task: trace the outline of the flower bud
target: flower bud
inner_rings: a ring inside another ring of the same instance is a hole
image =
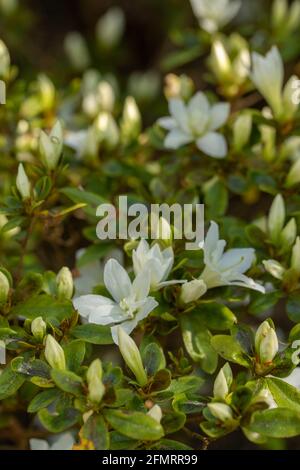
[[[165,77],[165,84],[164,91],[165,95],[168,100],[172,98],[181,98],[185,100],[190,99],[194,91],[194,84],[191,78],[184,74],[179,76],[175,74],[171,73]]]
[[[44,354],[47,361],[52,368],[55,368],[61,370],[65,370],[66,366],[65,355],[63,350],[59,343],[56,341],[54,337],[48,334],[46,338],[45,346],[45,350]]]
[[[46,333],[47,326],[42,317],[38,317],[34,319],[31,324],[31,331],[34,337],[39,340],[42,341]]]
[[[0,306],[4,305],[7,301],[9,293],[10,288],[10,284],[7,276],[1,271],[0,272]]]
[[[286,187],[289,188],[295,185],[300,183],[300,159],[297,159],[292,166],[286,178],[285,184],[286,182]]]
[[[141,115],[138,108],[135,99],[130,96],[126,98],[124,107],[122,120],[121,127],[121,137],[124,143],[129,143],[137,138],[140,134],[142,121],[141,120]]]
[[[180,300],[183,304],[187,304],[189,303],[197,300],[205,294],[207,290],[207,287],[204,281],[200,279],[195,279],[191,281],[184,283],[181,288],[180,296]]]
[[[252,115],[243,113],[239,115],[239,116],[234,123],[233,128],[233,140],[234,150],[238,151],[242,150],[249,141],[252,129]]]
[[[122,327],[118,327],[117,331],[118,337],[118,342],[120,351],[126,364],[135,376],[137,381],[141,387],[145,386],[148,381],[147,377],[142,361],[140,353],[135,343]]]
[[[31,189],[31,185],[23,166],[24,165],[20,163],[18,168],[18,172],[16,180],[16,185],[19,192],[23,200],[30,198]]]
[[[292,75],[286,84],[283,91],[283,105],[282,118],[286,121],[292,119],[297,111],[299,104],[299,94],[300,80],[296,75]]]
[[[284,26],[288,12],[288,5],[287,0],[274,0],[272,7],[271,21],[273,28],[277,29],[283,26]]]
[[[226,396],[228,395],[229,391],[232,381],[232,372],[229,364],[227,362],[219,372],[216,378],[214,383],[214,387],[213,391],[215,400],[216,399],[225,400]]]
[[[264,266],[267,272],[268,272],[274,277],[277,279],[278,279],[282,280],[285,272],[285,269],[278,261],[274,260],[264,260],[263,263]]]
[[[152,417],[153,419],[159,423],[161,422],[162,416],[162,411],[159,405],[155,405],[148,411],[147,415]]]
[[[158,217],[156,213],[154,211],[151,215],[150,219],[151,227],[151,238],[162,241],[163,242],[165,246],[172,246],[173,236],[171,227],[168,221],[163,217]]]
[[[41,158],[45,166],[50,170],[54,170],[58,163],[63,147],[63,130],[60,121],[57,121],[50,133],[49,136],[42,130],[40,134],[39,147]]]
[[[118,45],[124,32],[125,28],[125,17],[123,12],[121,8],[117,7],[112,7],[99,19],[96,28],[96,36],[98,41],[101,46],[107,49],[113,48]]]
[[[58,296],[59,299],[71,299],[73,294],[73,279],[72,274],[69,268],[67,267],[63,267],[58,273],[56,277],[57,288]]]
[[[300,237],[297,237],[294,245],[292,250],[291,261],[291,267],[299,276],[300,272]]]
[[[48,110],[52,108],[54,104],[55,98],[55,88],[53,83],[46,75],[42,74],[38,76],[38,83],[40,96],[44,110]]]
[[[10,57],[9,52],[6,46],[2,40],[0,38],[0,79],[7,79],[10,71]]]
[[[64,43],[64,49],[67,56],[72,66],[75,70],[80,71],[85,70],[89,66],[90,62],[90,56],[88,48],[84,37],[78,32],[71,32],[67,34]]]
[[[211,58],[211,67],[218,80],[221,82],[225,82],[232,79],[232,67],[230,59],[225,48],[223,44],[220,40],[215,40],[212,45]]]
[[[231,409],[228,405],[221,403],[210,403],[207,405],[212,415],[219,420],[223,422],[230,421],[234,420],[233,419],[233,414]]]
[[[105,81],[100,81],[100,82],[97,88],[97,100],[99,104],[99,110],[103,111],[108,112],[108,113],[113,111],[115,103],[115,94],[114,90],[112,86],[109,82]]]
[[[285,251],[290,248],[293,244],[296,238],[297,232],[297,227],[296,222],[294,218],[292,218],[287,224],[284,228],[280,234],[279,241],[280,244],[283,250]]]
[[[95,122],[95,125],[98,133],[99,141],[105,145],[109,149],[113,149],[118,145],[119,141],[119,130],[115,121],[112,115],[105,112],[101,112]]]
[[[279,238],[284,225],[285,219],[285,205],[282,197],[279,193],[273,201],[272,205],[269,212],[268,221],[268,227],[269,233],[271,240],[275,243],[279,241]]]
[[[278,341],[276,333],[274,329],[270,329],[266,335],[262,340],[260,344],[259,355],[261,364],[272,362],[274,358],[278,351]]]
[[[95,403],[100,403],[102,399],[105,392],[105,387],[102,381],[102,374],[103,376],[101,360],[97,359],[90,364],[87,372],[88,394],[90,400]]]
[[[255,337],[255,349],[261,363],[263,364],[271,362],[274,358],[278,351],[278,341],[276,333],[273,327],[267,319],[261,324],[257,330]]]

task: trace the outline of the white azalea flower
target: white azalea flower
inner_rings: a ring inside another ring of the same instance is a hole
[[[104,270],[104,283],[114,300],[100,295],[83,295],[73,300],[73,304],[81,316],[90,322],[102,325],[110,325],[113,340],[118,345],[117,330],[119,324],[129,334],[133,331],[137,324],[149,315],[149,314],[158,304],[154,298],[148,296],[150,288],[150,273],[146,271],[140,272],[132,283],[125,269],[114,259],[110,259],[106,264]]]
[[[213,33],[224,26],[228,23],[235,17],[239,10],[241,6],[241,2],[238,0],[190,0],[193,11],[203,29],[210,33]]]
[[[151,290],[157,290],[165,286],[185,282],[183,281],[173,280],[167,281],[168,276],[172,268],[174,261],[174,255],[173,250],[170,246],[162,251],[160,247],[156,242],[151,248],[146,240],[142,238],[136,250],[133,250],[132,257],[134,271],[136,275],[144,271],[148,272],[150,276],[150,284]]]
[[[226,123],[230,110],[230,105],[227,103],[218,103],[211,106],[204,93],[199,92],[192,97],[187,105],[179,98],[171,98],[169,101],[169,110],[172,117],[164,117],[158,120],[158,124],[169,131],[165,139],[164,144],[166,148],[175,149],[195,141],[198,148],[204,153],[212,157],[219,158],[225,158],[227,151],[227,144],[224,136],[215,131]]]
[[[219,239],[219,229],[217,224],[212,221],[202,246],[204,253],[205,268],[200,277],[205,283],[207,288],[211,288],[228,285],[235,285],[253,289],[265,293],[265,290],[263,286],[255,282],[244,274],[252,266],[255,256],[255,251],[251,248],[243,248],[231,249],[223,253],[227,242]]]
[[[291,77],[283,89],[284,79],[284,65],[280,54],[277,47],[274,45],[265,57],[255,52],[252,55],[252,71],[250,75],[251,78],[256,87],[266,100],[272,109],[274,117],[278,119],[287,119],[293,117],[298,107],[298,105],[293,98],[298,80],[296,76]]]
[[[74,437],[69,433],[64,433],[56,437],[52,444],[49,444],[46,440],[33,438],[29,441],[31,450],[72,450],[72,448],[75,442]]]

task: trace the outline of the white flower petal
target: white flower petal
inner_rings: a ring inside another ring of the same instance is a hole
[[[173,128],[177,127],[177,123],[174,118],[170,117],[163,117],[159,119],[158,119],[157,123],[163,128],[168,130],[172,130]]]
[[[189,128],[187,110],[183,100],[182,100],[178,98],[171,98],[169,101],[169,110],[172,117],[174,118],[181,130],[188,133],[189,132]]]
[[[213,105],[210,112],[211,122],[210,126],[210,130],[214,131],[214,130],[218,129],[225,124],[229,116],[230,110],[230,105],[227,103],[218,103],[214,105]]]
[[[193,141],[193,139],[191,135],[186,133],[178,128],[175,128],[168,133],[165,139],[164,144],[165,147],[171,149],[176,149]]]
[[[214,132],[210,132],[196,141],[197,147],[204,153],[212,157],[217,158],[225,158],[227,151],[227,144],[224,136],[218,133]]]
[[[131,282],[127,272],[115,259],[110,259],[106,264],[104,270],[104,282],[106,287],[114,299],[117,303],[130,294],[131,288]]]
[[[112,306],[115,303],[111,299],[98,295],[88,294],[90,295],[84,295],[73,299],[73,305],[75,309],[79,312],[80,316],[87,318],[97,309],[100,307],[108,305]]]

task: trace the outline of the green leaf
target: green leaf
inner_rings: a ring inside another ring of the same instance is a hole
[[[44,427],[49,431],[53,433],[58,433],[62,432],[67,429],[76,424],[80,416],[80,414],[76,409],[72,408],[67,408],[60,412],[61,413],[55,412],[52,414],[45,408],[38,411],[38,417]]]
[[[46,294],[42,294],[40,295],[36,295],[15,306],[11,311],[11,315],[18,316],[22,316],[29,319],[33,319],[40,316],[45,320],[49,318],[55,318],[61,321],[68,318],[72,317],[74,311],[73,309],[72,302],[68,300],[58,300]]]
[[[85,423],[81,429],[80,434],[81,438],[86,439],[91,442],[92,442],[95,450],[105,450],[109,449],[110,437],[104,420],[102,416],[98,415],[92,415]]]
[[[85,344],[83,341],[79,340],[75,340],[68,343],[63,347],[65,355],[67,367],[70,370],[75,372],[78,370],[82,363],[84,359],[85,355]]]
[[[151,417],[145,414],[138,412],[127,413],[120,410],[105,410],[105,418],[115,430],[124,435],[135,440],[138,436],[138,440],[147,441],[157,440],[164,436],[164,432],[162,426],[155,420]]]
[[[175,395],[183,393],[199,393],[199,391],[204,383],[205,379],[198,377],[194,375],[190,375],[190,376],[179,377],[178,379],[172,380],[172,381],[168,390],[172,392]]]
[[[40,392],[31,400],[27,410],[30,413],[35,413],[41,409],[47,407],[57,399],[61,396],[61,392],[59,390],[55,389],[51,389]]]
[[[76,326],[71,330],[71,334],[77,338],[92,344],[103,345],[113,344],[112,336],[111,335],[110,328],[106,326],[98,325],[90,323],[91,324],[80,325]]]
[[[282,296],[282,293],[277,291],[273,291],[275,292],[271,292],[263,294],[258,293],[255,295],[256,299],[250,304],[249,309],[250,313],[257,315],[267,311],[276,305]]]
[[[151,393],[154,393],[159,392],[166,389],[170,386],[171,380],[171,374],[169,370],[167,369],[161,369],[153,376],[153,381],[150,388]]]
[[[53,380],[57,386],[59,388],[65,392],[72,394],[79,397],[82,393],[82,386],[83,382],[81,378],[72,372],[68,371],[64,371],[56,369],[51,369],[51,376]]]
[[[247,427],[251,432],[255,432],[271,438],[287,438],[296,436],[300,434],[300,414],[288,408],[276,408],[256,412],[252,415],[250,423]]]
[[[15,372],[11,369],[11,365],[8,365],[3,371],[0,376],[0,400],[2,400],[16,393],[17,390],[21,387],[24,382],[25,378],[21,375]]]
[[[251,366],[251,360],[246,354],[242,348],[238,341],[236,341],[233,337],[225,335],[217,335],[212,338],[211,343],[216,352],[226,360],[239,364],[247,368]]]
[[[112,431],[110,434],[110,450],[134,450],[139,445],[139,441],[137,440],[131,439],[125,436],[124,436],[116,431]]]
[[[163,416],[161,423],[164,429],[164,431],[166,435],[174,433],[178,431],[184,426],[186,419],[186,417],[184,413],[178,412],[170,412]]]
[[[216,370],[218,357],[211,345],[211,334],[204,324],[200,317],[196,314],[190,313],[184,315],[180,318],[183,339],[185,347],[188,353],[195,362],[199,363],[201,368],[206,372],[212,374]]]
[[[227,209],[228,205],[228,192],[224,182],[217,177],[213,177],[213,178],[204,184],[205,206],[207,220],[214,220],[224,215]]]
[[[204,322],[208,329],[217,330],[227,330],[231,328],[237,321],[236,317],[230,309],[222,304],[215,302],[204,302],[191,314],[198,317],[198,319]]]
[[[166,362],[162,349],[155,343],[150,343],[144,348],[142,352],[142,356],[143,364],[146,370],[148,376],[152,376],[161,369],[165,368]]]
[[[188,446],[187,445],[177,441],[168,439],[162,439],[161,441],[151,446],[151,450],[192,450],[192,448]]]
[[[39,359],[26,359],[22,357],[18,357],[12,360],[11,365],[13,371],[21,374],[28,377],[39,377],[43,379],[50,380],[50,367],[43,361]]]
[[[75,188],[64,188],[59,191],[66,196],[75,203],[85,203],[90,206],[97,207],[103,203],[105,203],[108,201],[99,195],[94,193],[82,190]]]
[[[283,407],[288,408],[300,413],[300,391],[296,388],[281,380],[277,378],[267,378],[266,381],[269,389],[276,403],[279,407]]]
[[[300,295],[299,293],[295,293],[290,295],[287,301],[286,308],[287,314],[290,320],[296,323],[300,323]]]

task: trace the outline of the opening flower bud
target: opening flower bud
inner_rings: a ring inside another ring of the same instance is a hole
[[[234,420],[233,419],[233,414],[231,409],[228,405],[221,403],[210,403],[207,405],[212,415],[216,418],[223,422],[230,421]]]
[[[42,317],[38,317],[34,319],[31,324],[31,331],[34,337],[39,340],[41,341],[44,337],[46,333],[46,330],[47,326]]]
[[[214,395],[214,398],[222,400],[225,400],[226,396],[228,395],[229,391],[232,381],[232,372],[229,364],[227,362],[220,371],[215,380],[214,385],[213,391]]]
[[[162,411],[159,405],[154,405],[149,411],[147,414],[157,421],[159,423],[161,422],[162,416]]]
[[[123,358],[127,366],[131,370],[140,386],[145,386],[148,381],[147,377],[142,361],[140,353],[135,343],[129,335],[125,331],[122,327],[118,327],[118,338],[119,348]]]
[[[47,335],[45,345],[45,350],[44,354],[47,361],[52,368],[55,368],[61,370],[65,370],[66,366],[65,355],[63,350],[59,343],[57,342],[53,336],[49,335]]]
[[[279,349],[277,336],[274,328],[270,322],[266,319],[260,326],[257,330],[255,337],[255,347],[256,353],[259,359],[260,363],[264,364],[267,363],[272,362]]]
[[[50,170],[54,170],[58,163],[63,147],[63,130],[60,121],[57,121],[49,135],[48,135],[43,131],[40,132],[39,148],[42,161],[46,167]]]
[[[182,285],[181,290],[180,296],[180,300],[183,304],[187,304],[194,301],[198,300],[201,297],[206,293],[207,289],[206,285],[203,280],[200,280],[196,279]]]

